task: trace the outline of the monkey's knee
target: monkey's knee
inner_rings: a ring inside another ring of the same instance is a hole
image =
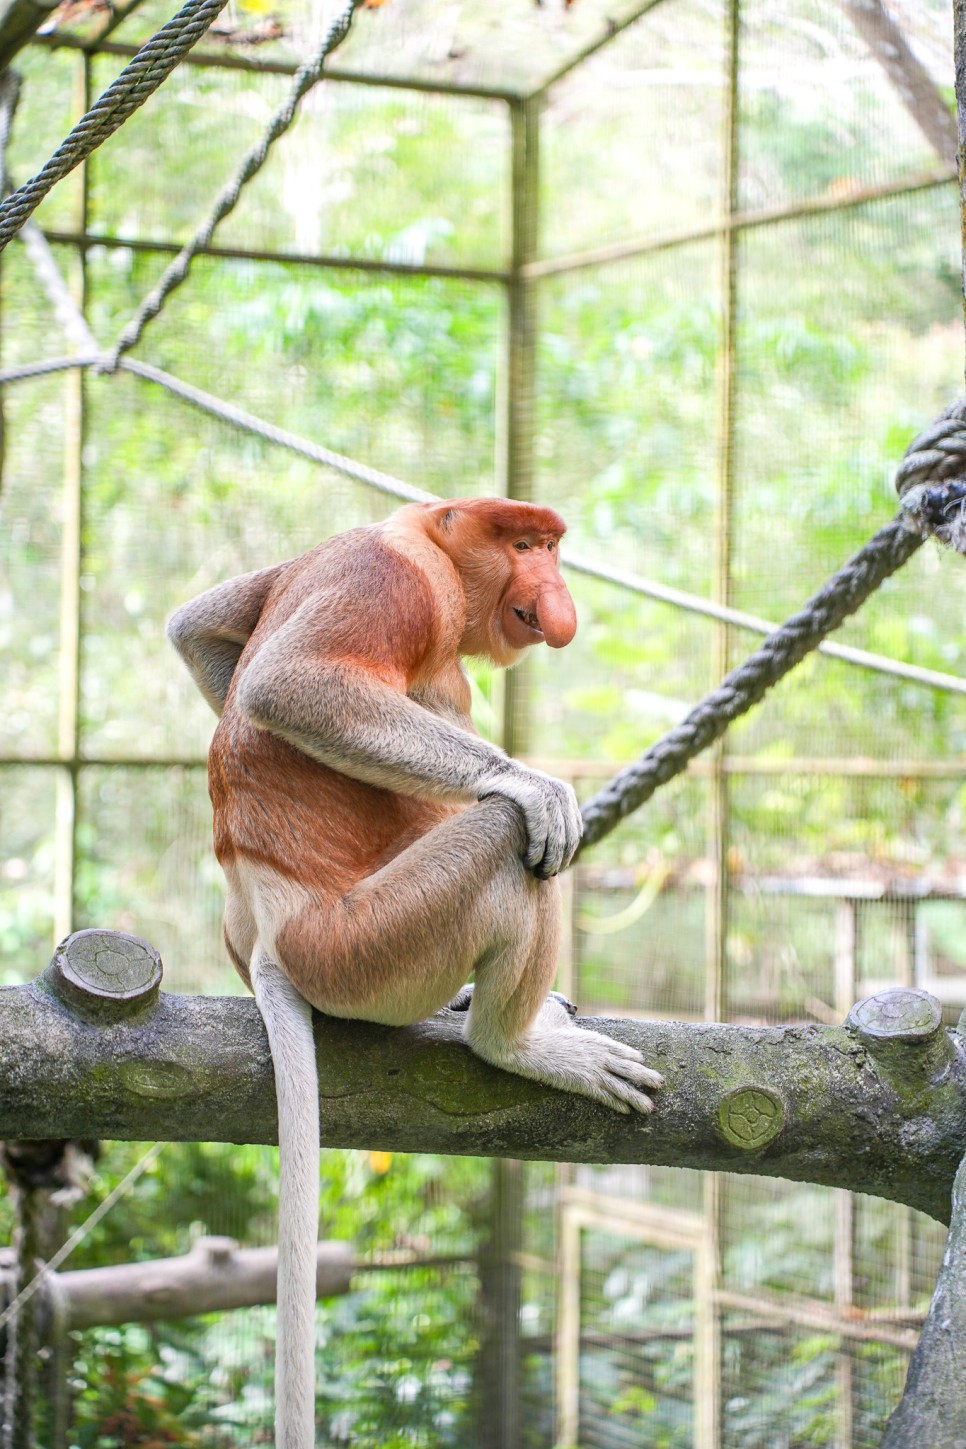
[[[504,843],[507,853],[522,857],[526,850],[528,842],[525,817],[522,808],[508,797],[494,794],[479,801],[473,809],[473,817],[480,827]]]

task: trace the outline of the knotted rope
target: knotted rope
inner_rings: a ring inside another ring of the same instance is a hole
[[[931,534],[960,553],[966,553],[966,499],[962,481],[966,478],[966,398],[951,405],[911,445],[897,471],[896,484],[902,503],[900,517],[907,527],[925,536]]]
[[[647,801],[658,788],[683,771],[691,759],[722,736],[730,723],[753,707],[785,675],[862,604],[894,572],[911,557],[931,534],[966,554],[966,402],[958,402],[909,446],[895,482],[903,503],[897,518],[882,529],[795,614],[774,632],[691,711],[686,719],[651,746],[638,761],[623,770],[583,806],[584,832],[580,850],[595,844],[625,817]]]

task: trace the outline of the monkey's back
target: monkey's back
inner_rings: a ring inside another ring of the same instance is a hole
[[[351,657],[361,623],[378,611],[380,621],[391,620],[392,632],[371,630],[364,641],[378,668],[381,651],[406,657],[420,683],[418,694],[423,705],[441,707],[465,728],[474,730],[468,712],[468,689],[460,674],[450,631],[440,650],[432,591],[420,568],[385,541],[377,529],[362,528],[337,536],[284,566],[239,663],[209,751],[209,789],[214,809],[214,849],[223,868],[241,856],[330,896],[339,896],[463,806],[401,794],[350,777],[319,762],[269,730],[257,728],[237,706],[238,683],[261,647],[298,610],[319,609],[338,648]]]

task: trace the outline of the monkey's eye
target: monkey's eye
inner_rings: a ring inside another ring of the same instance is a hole
[[[526,540],[520,540],[515,542],[513,546],[517,551],[528,551],[531,546]]]
[[[547,544],[548,550],[552,552],[556,549],[556,542],[553,540],[549,540]]]

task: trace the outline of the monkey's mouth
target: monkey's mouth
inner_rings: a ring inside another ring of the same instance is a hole
[[[513,606],[513,612],[527,628],[542,637],[543,633],[538,619],[536,613],[531,610]]]

